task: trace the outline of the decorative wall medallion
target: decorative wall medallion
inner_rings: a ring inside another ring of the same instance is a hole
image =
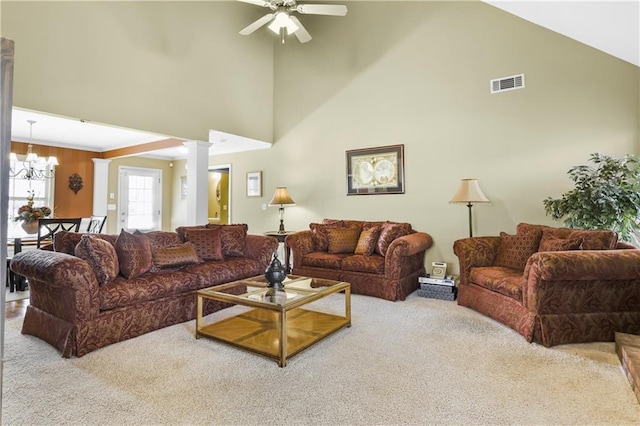
[[[83,184],[82,177],[77,173],[73,173],[69,178],[69,188],[74,191],[76,195],[78,191],[83,188]]]

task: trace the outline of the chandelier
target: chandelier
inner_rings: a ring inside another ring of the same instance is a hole
[[[26,156],[24,160],[20,161],[15,153],[10,153],[10,176],[30,180],[43,180],[53,178],[55,173],[54,167],[60,164],[55,156],[49,156],[48,158],[40,157],[33,151],[32,138],[32,128],[36,121],[32,120],[27,120],[30,126],[29,143]]]

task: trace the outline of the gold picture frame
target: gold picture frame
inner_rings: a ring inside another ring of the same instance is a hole
[[[246,182],[247,187],[246,192],[247,197],[262,197],[262,171],[256,171],[254,172],[248,172],[247,175],[247,184]]]
[[[346,151],[347,175],[347,195],[404,194],[404,144],[394,145]]]

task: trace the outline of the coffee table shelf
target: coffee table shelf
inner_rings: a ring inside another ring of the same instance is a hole
[[[350,283],[296,276],[290,276],[282,292],[276,292],[268,287],[264,277],[257,277],[204,289],[197,292],[198,311],[196,321],[196,338],[204,336],[275,359],[281,367],[286,366],[287,359],[343,328],[351,326],[350,295]],[[202,315],[204,299],[210,299],[248,307],[247,310],[230,317],[205,324],[205,320]],[[312,302],[337,293],[344,293],[344,316],[322,311],[316,307],[312,309],[300,307]]]

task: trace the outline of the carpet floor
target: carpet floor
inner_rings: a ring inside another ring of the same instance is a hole
[[[81,358],[62,359],[54,348],[36,338],[19,334],[21,319],[6,322],[2,424],[107,424],[258,424],[262,425],[485,424],[640,424],[640,408],[614,352],[614,344],[570,345],[548,349],[525,341],[520,335],[492,320],[452,302],[416,297],[415,293],[405,301],[395,303],[364,296],[352,296],[352,325],[290,359],[286,368],[279,368],[275,361],[204,338],[194,339],[194,320],[100,349]],[[318,306],[340,314],[342,299],[336,297],[316,302]],[[228,309],[213,316],[229,315]]]

